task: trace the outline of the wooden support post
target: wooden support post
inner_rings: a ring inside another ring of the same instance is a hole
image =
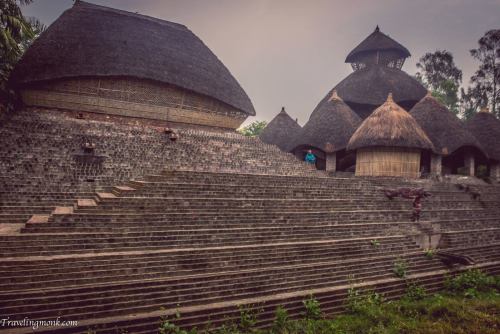
[[[430,173],[433,175],[442,175],[442,156],[437,154],[432,154],[431,156],[431,160]]]
[[[475,166],[474,155],[470,151],[465,153],[464,161],[466,169],[467,169],[467,175],[472,176],[476,175],[475,174]]]
[[[490,176],[491,178],[496,180],[500,180],[500,162],[495,162],[497,163],[492,163],[490,166]]]
[[[334,152],[332,153],[326,153],[326,171],[329,172],[335,172],[336,170],[336,153]]]

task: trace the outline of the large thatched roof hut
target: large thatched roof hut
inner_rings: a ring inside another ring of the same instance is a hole
[[[331,96],[328,100],[309,120],[298,134],[294,142],[294,147],[296,155],[298,150],[304,150],[312,148],[320,149],[325,154],[335,153],[344,151],[350,138],[362,121],[358,115],[352,111],[350,107],[344,103],[334,90]],[[337,161],[344,155],[341,153],[334,157]],[[335,163],[335,169],[338,164]]]
[[[64,12],[30,47],[13,72],[13,81],[21,88],[24,101],[29,105],[63,108],[136,117],[158,119],[175,122],[190,123],[235,128],[239,126],[247,116],[255,114],[251,101],[230,72],[199,38],[183,25],[146,16],[78,1],[72,7]]]
[[[481,110],[483,111],[477,113],[470,119],[466,123],[466,127],[479,141],[490,159],[488,163],[490,176],[499,180],[500,180],[500,120],[498,119],[486,109]]]
[[[456,173],[458,169],[466,164],[467,159],[473,159],[477,161],[484,159],[485,153],[480,143],[466,128],[462,121],[429,93],[411,109],[410,113],[425,132],[433,143],[435,149],[434,153],[441,157],[427,156],[425,160],[424,164],[428,164],[430,171],[437,174],[441,174],[442,170],[442,166],[434,166],[434,164],[441,164],[445,169],[445,173]],[[473,170],[468,172],[473,174]]]
[[[434,148],[430,140],[422,129],[409,113],[394,102],[390,93],[386,102],[378,108],[363,122],[350,139],[348,145],[348,150],[356,150],[356,175],[365,176],[394,176],[417,177],[420,170],[420,155],[422,150],[433,150]]]
[[[461,147],[473,147],[479,151],[483,151],[481,144],[478,141],[466,128],[463,122],[453,113],[437,100],[429,93],[409,111],[410,113],[427,135],[434,145],[435,153],[440,154],[445,156],[451,154]]]
[[[291,148],[292,142],[296,135],[300,132],[301,128],[297,121],[292,119],[285,110],[284,106],[281,110],[273,119],[263,130],[259,136],[262,141],[266,143],[271,144],[278,146],[281,150],[285,151],[289,151]]]
[[[481,110],[483,111],[477,113],[470,119],[466,121],[465,125],[469,132],[473,134],[475,138],[479,141],[486,152],[489,158],[500,162],[500,120],[498,119],[486,109]]]

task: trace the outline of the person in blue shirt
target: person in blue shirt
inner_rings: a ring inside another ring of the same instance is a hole
[[[306,155],[305,156],[305,162],[312,164],[315,164],[316,162],[316,158],[314,154],[313,154],[311,150],[308,150]]]

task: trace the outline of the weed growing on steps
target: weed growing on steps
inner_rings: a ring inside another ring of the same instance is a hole
[[[424,255],[429,259],[430,259],[434,258],[436,251],[434,249],[430,248],[424,250]]]
[[[374,239],[370,241],[370,244],[374,247],[378,247],[380,246],[380,242],[376,239]]]
[[[397,277],[401,278],[405,278],[407,274],[408,268],[408,264],[404,259],[398,258],[394,263],[393,271]]]
[[[163,334],[353,334],[438,334],[455,334],[459,333],[496,334],[500,332],[500,277],[491,277],[477,270],[472,270],[446,279],[446,290],[441,293],[428,296],[424,288],[413,282],[407,282],[406,294],[400,300],[386,301],[377,292],[359,290],[353,288],[349,289],[346,304],[346,312],[333,318],[325,317],[320,308],[319,302],[312,296],[302,302],[305,310],[301,319],[293,320],[286,309],[282,305],[275,310],[275,318],[271,328],[265,330],[257,328],[259,319],[253,308],[247,309],[240,308],[240,319],[234,324],[229,323],[214,329],[184,331],[174,326],[168,331],[159,332]],[[471,294],[469,289],[474,289],[475,293]]]

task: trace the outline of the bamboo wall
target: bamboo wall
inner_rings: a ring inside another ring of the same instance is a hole
[[[95,112],[122,116],[147,118],[175,122],[231,128],[235,129],[247,118],[246,114],[234,108],[215,99],[170,85],[157,83],[131,78],[76,78],[50,82],[27,88],[22,91],[23,100],[26,105]]]
[[[415,178],[419,177],[420,165],[420,151],[400,148],[366,148],[357,150],[356,155],[356,176],[393,176],[411,178]]]

